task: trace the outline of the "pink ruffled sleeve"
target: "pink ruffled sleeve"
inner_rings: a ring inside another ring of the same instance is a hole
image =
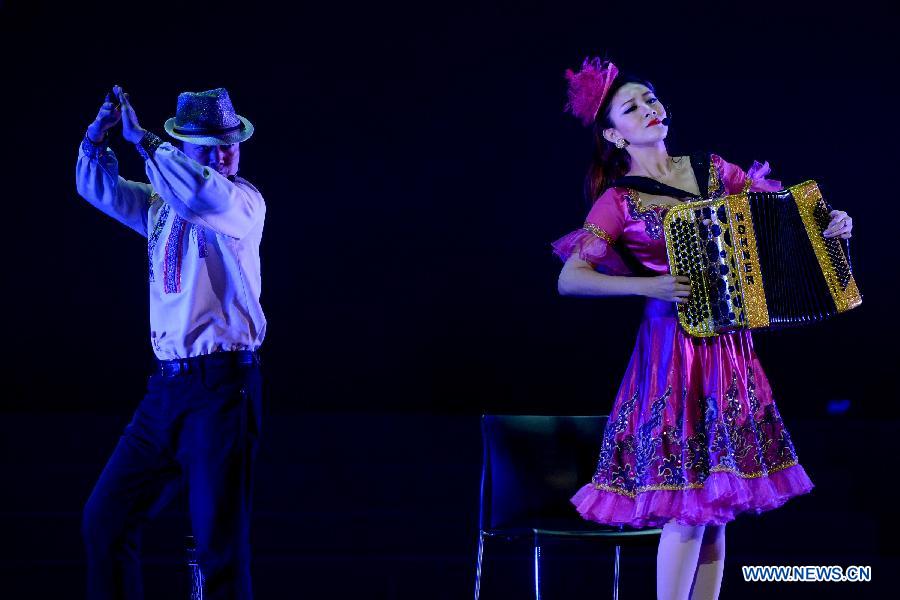
[[[633,274],[614,247],[623,231],[625,220],[625,211],[624,200],[621,193],[612,188],[605,191],[594,204],[582,228],[571,232],[552,243],[554,253],[565,262],[574,254],[593,265],[597,271],[610,275],[629,275]]]
[[[750,169],[746,172],[736,165],[728,162],[713,153],[711,157],[725,186],[725,194],[736,194],[748,191],[764,191],[773,192],[783,189],[781,181],[765,178],[771,171],[768,162],[761,164],[755,160]]]

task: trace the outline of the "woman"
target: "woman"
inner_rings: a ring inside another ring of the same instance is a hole
[[[568,70],[570,111],[594,131],[596,148],[585,191],[594,202],[583,227],[554,242],[554,251],[565,261],[559,277],[560,294],[590,296],[638,295],[647,297],[645,311],[629,366],[612,408],[604,436],[596,475],[571,499],[584,518],[603,523],[637,527],[662,526],[657,565],[658,598],[717,598],[724,571],[724,525],[742,512],[772,510],[793,497],[807,493],[814,487],[798,460],[753,347],[749,330],[705,339],[688,336],[678,325],[675,304],[686,302],[690,292],[687,278],[669,276],[662,220],[668,207],[683,201],[753,191],[781,190],[781,183],[765,178],[769,166],[755,163],[748,173],[713,154],[670,157],[665,144],[669,120],[649,81],[619,73],[613,63],[588,58],[578,74]],[[849,239],[853,222],[843,211],[833,211],[825,236]]]

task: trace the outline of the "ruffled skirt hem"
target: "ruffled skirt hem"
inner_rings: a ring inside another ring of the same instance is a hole
[[[761,513],[779,507],[791,498],[810,492],[814,486],[801,465],[797,464],[762,477],[745,478],[728,471],[712,472],[700,488],[639,491],[634,497],[621,493],[597,488],[593,483],[585,485],[570,499],[583,518],[603,524],[624,525],[636,528],[660,526],[673,519],[681,525],[721,525],[733,520],[739,514],[745,512]]]

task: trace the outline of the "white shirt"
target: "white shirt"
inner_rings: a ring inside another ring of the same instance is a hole
[[[265,338],[266,320],[260,304],[261,284],[259,249],[263,229],[266,207],[260,191],[239,176],[233,181],[189,158],[169,143],[163,143],[145,163],[146,173],[152,185],[126,180],[118,175],[118,164],[112,149],[106,148],[93,158],[81,147],[77,161],[76,182],[78,193],[98,209],[148,238],[151,344],[159,360],[193,357],[219,351],[256,350]]]

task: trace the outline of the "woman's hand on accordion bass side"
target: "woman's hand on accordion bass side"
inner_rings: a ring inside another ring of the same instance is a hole
[[[849,239],[852,235],[852,219],[846,212],[837,210],[830,211],[831,221],[828,226],[823,232],[823,237],[828,238],[839,236],[844,239]]]
[[[688,277],[683,276],[662,275],[652,277],[644,278],[645,285],[644,296],[662,300],[675,302],[681,304],[687,302],[690,295],[690,281]]]

